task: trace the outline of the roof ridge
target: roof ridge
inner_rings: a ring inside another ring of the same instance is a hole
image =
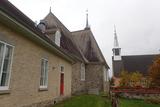
[[[83,30],[71,31],[71,33],[73,33],[80,32],[89,30],[91,29],[81,29]]]
[[[129,56],[151,56],[156,55],[160,55],[160,54],[138,54],[140,55],[136,54],[134,55],[122,55],[122,57]]]

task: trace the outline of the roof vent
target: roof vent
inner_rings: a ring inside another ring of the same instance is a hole
[[[41,33],[45,33],[46,29],[46,22],[42,20],[41,20],[39,24],[38,23],[38,28],[43,32]]]

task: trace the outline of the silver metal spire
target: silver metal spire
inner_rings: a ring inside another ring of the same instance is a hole
[[[90,29],[90,28],[88,20],[88,10],[86,10],[86,25],[85,29]]]
[[[114,26],[114,47],[119,47],[117,35],[116,28],[115,24]]]
[[[86,10],[86,28],[89,28],[88,19],[88,10]]]

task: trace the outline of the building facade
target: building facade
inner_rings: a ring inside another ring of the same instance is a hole
[[[35,27],[33,22],[29,20],[29,19],[10,3],[7,1],[1,1],[0,4],[0,63],[0,69],[1,67],[0,76],[0,107],[24,107],[22,106],[29,107],[27,106],[39,107],[55,103],[59,99],[71,96],[71,83],[72,69],[72,65],[74,61],[72,57],[68,55],[54,44],[47,39],[44,34],[39,31],[39,29]],[[22,20],[25,19],[25,22]]]
[[[82,31],[82,35],[78,33],[80,31],[74,32],[70,32],[59,20],[54,14],[50,11],[48,15],[37,25],[7,0],[2,0],[0,3],[0,100],[0,107],[41,107],[51,105],[64,98],[70,97],[73,94],[88,93],[103,91],[108,91],[109,86],[108,79],[108,70],[109,68],[95,40],[90,28],[88,26]],[[85,35],[85,40],[81,39],[83,35]],[[80,42],[76,43],[78,38],[80,38]],[[80,44],[84,43],[85,45]]]

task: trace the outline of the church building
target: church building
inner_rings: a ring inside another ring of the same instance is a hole
[[[90,27],[88,23],[88,12],[86,15],[86,27],[82,30],[71,32],[63,25],[57,17],[53,14],[51,10],[45,18],[41,20],[38,26],[46,36],[52,40],[59,47],[64,50],[73,57],[75,58],[76,62],[76,63],[72,65],[72,94],[89,93],[98,93],[101,91],[108,91],[109,85],[108,79],[109,74],[108,71],[109,67],[106,62],[104,57],[95,39]]]
[[[112,61],[112,65],[113,77],[115,81],[114,84],[115,86],[119,86],[120,84],[119,85],[120,79],[120,75],[122,71],[126,71],[130,73],[137,72],[141,73],[144,77],[148,75],[148,69],[151,64],[152,64],[154,59],[158,54],[154,54],[142,55],[121,55],[121,49],[118,42],[118,38],[117,35],[116,30],[115,28],[114,35],[114,46],[112,50],[113,52]]]

